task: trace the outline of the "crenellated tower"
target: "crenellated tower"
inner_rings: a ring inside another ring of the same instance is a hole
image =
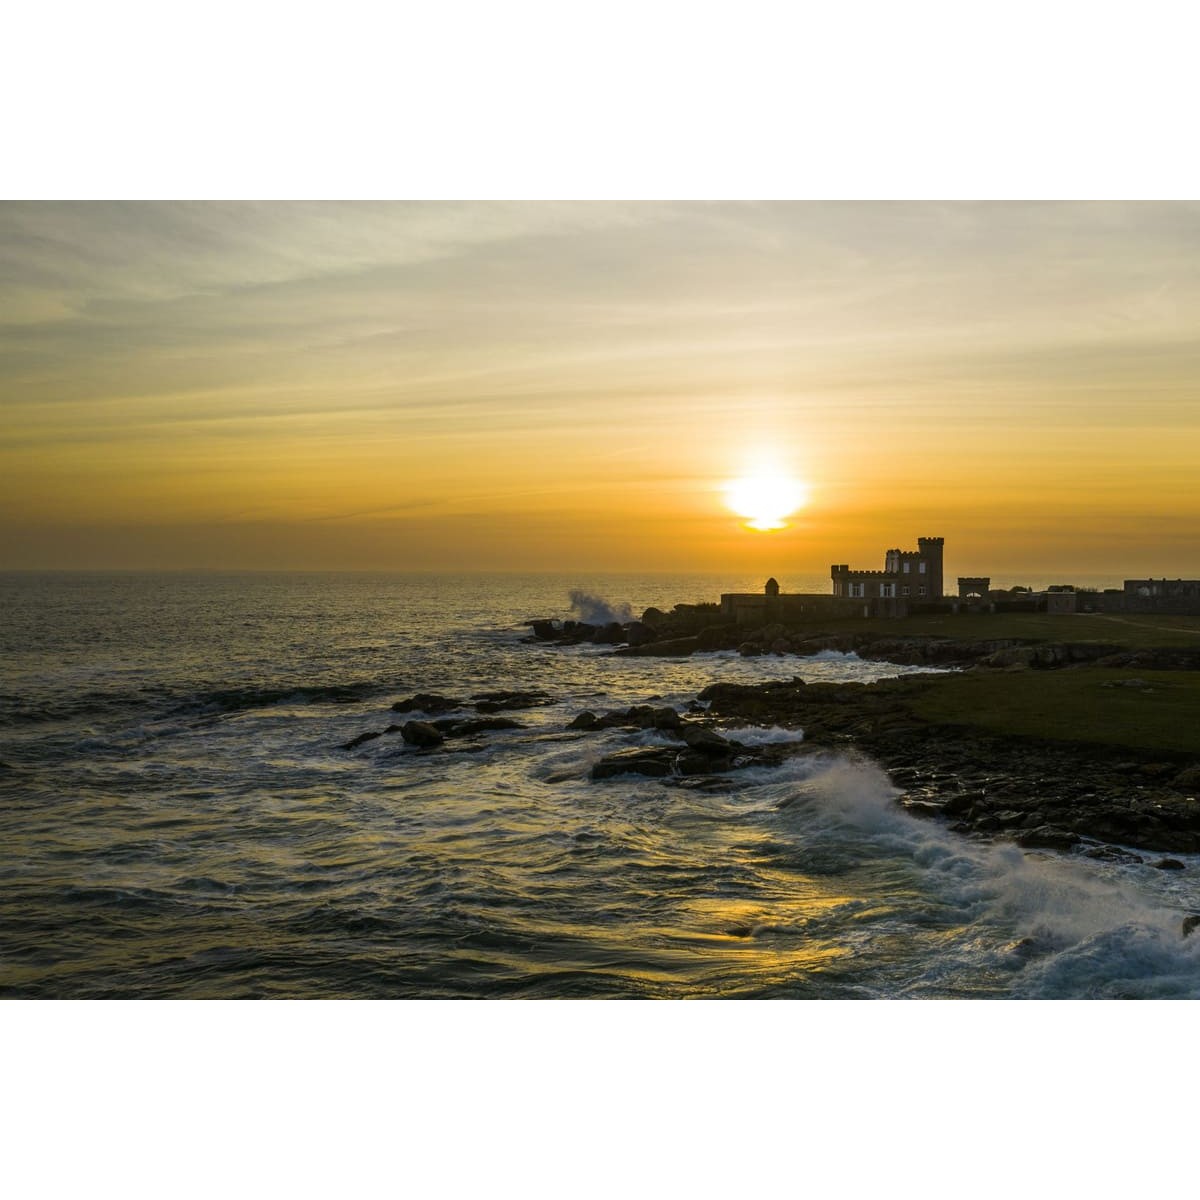
[[[919,537],[918,542],[918,555],[926,565],[924,569],[927,579],[928,596],[932,599],[940,599],[944,597],[943,582],[943,563],[944,537]]]

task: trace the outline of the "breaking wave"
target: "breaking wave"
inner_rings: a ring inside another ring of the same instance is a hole
[[[572,589],[569,593],[571,611],[576,614],[579,620],[587,624],[602,625],[614,623],[628,623],[634,619],[633,611],[629,603],[612,604],[603,598],[580,589]]]

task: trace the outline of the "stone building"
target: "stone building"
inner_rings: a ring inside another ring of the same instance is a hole
[[[958,577],[958,600],[971,603],[986,602],[990,599],[990,577]]]
[[[845,564],[832,565],[833,595],[840,597],[868,600],[906,600],[912,602],[941,600],[943,596],[943,563],[944,537],[919,538],[917,551],[887,550],[884,570],[852,570]]]
[[[720,610],[722,618],[735,621],[738,625],[759,626],[779,622],[783,623],[813,619],[835,619],[841,617],[860,617],[866,615],[862,601],[843,599],[827,594],[805,593],[782,593],[776,580],[772,578],[767,582],[762,593],[727,593],[720,596]]]
[[[1125,580],[1123,590],[1119,593],[1113,592],[1109,607],[1128,612],[1151,612],[1180,615],[1191,615],[1200,614],[1200,580],[1171,579],[1159,578]],[[1106,599],[1111,594],[1106,592]]]

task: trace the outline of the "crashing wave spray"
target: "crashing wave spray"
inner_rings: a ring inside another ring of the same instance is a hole
[[[615,623],[625,624],[633,620],[632,607],[627,603],[612,605],[601,597],[577,588],[569,591],[571,611],[577,615],[579,620],[587,624],[600,625]]]
[[[774,798],[810,852],[817,847],[849,876],[856,871],[880,872],[897,904],[895,919],[882,930],[889,935],[923,929],[931,913],[955,914],[956,934],[941,941],[927,969],[905,982],[907,994],[938,994],[954,985],[954,977],[976,978],[981,969],[991,973],[998,989],[1013,997],[1200,997],[1200,940],[1182,935],[1182,917],[1200,907],[1200,895],[1189,878],[1168,878],[1148,865],[1120,867],[1080,858],[1025,852],[1015,845],[969,842],[936,823],[914,818],[894,803],[897,791],[877,764],[838,755],[793,760],[764,778],[763,794]]]

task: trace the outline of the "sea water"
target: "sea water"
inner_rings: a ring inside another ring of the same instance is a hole
[[[966,839],[901,811],[885,773],[868,759],[829,752],[738,773],[715,792],[630,776],[592,783],[588,768],[606,752],[663,739],[657,732],[566,730],[574,714],[650,701],[682,708],[709,682],[791,679],[862,682],[913,670],[843,655],[747,658],[723,652],[676,659],[614,657],[606,647],[560,648],[528,642],[530,618],[571,615],[570,600],[643,610],[762,586],[737,577],[291,574],[10,574],[0,579],[0,994],[11,997],[831,997],[1189,997],[1200,994],[1200,936],[1181,937],[1183,915],[1200,908],[1200,859],[1184,856],[1184,872],[1085,860]],[[516,688],[548,691],[553,705],[507,713],[523,725],[420,752],[392,733],[344,751],[347,740],[402,720],[389,705],[418,691],[455,695]],[[748,743],[796,738],[795,730],[739,728],[729,732]]]

